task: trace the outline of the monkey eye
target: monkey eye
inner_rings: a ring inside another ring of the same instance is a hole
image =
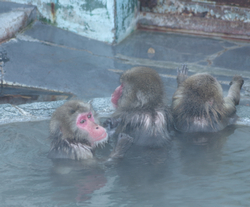
[[[87,120],[82,119],[80,122],[82,124]]]
[[[91,118],[91,114],[90,114],[86,117]]]

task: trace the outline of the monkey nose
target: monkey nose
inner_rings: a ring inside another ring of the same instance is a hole
[[[96,126],[96,129],[99,129],[99,126]]]

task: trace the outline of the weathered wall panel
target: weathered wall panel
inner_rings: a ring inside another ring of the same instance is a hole
[[[121,1],[117,0],[116,3],[116,13],[115,17],[116,23],[116,41],[119,42],[122,40],[132,32],[136,27],[138,10],[138,2],[135,0],[125,0]]]
[[[141,0],[141,11],[138,24],[139,24],[139,28],[167,31],[176,31],[192,33],[226,36],[248,39],[250,36],[250,1],[240,1],[232,0],[228,1],[224,0],[184,0]]]
[[[136,26],[135,17],[137,13],[137,0],[126,0],[122,1],[110,0],[11,0],[12,2],[35,5],[38,9],[41,15],[41,20],[52,24],[58,27],[74,32],[83,36],[102,41],[109,43],[116,43],[120,41],[126,37]]]

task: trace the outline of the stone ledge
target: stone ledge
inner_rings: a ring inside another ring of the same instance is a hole
[[[19,105],[17,106],[9,104],[4,104],[0,105],[0,125],[2,125],[17,122],[38,121],[43,120],[50,119],[51,116],[56,109],[57,108],[66,102],[65,100],[59,100],[61,101],[45,102],[39,102]],[[114,110],[110,102],[110,97],[106,98],[96,98],[89,101],[92,105],[94,109],[99,115],[100,119],[102,117],[106,117],[110,116],[113,112]]]
[[[24,104],[16,106],[9,104],[4,104],[0,105],[0,125],[16,122],[38,121],[43,120],[50,119],[51,116],[56,109],[57,108],[66,102],[65,100],[59,100],[61,101],[45,102],[39,102],[27,104]],[[105,97],[107,98],[96,98],[89,101],[92,105],[94,109],[99,115],[100,118],[108,117],[114,112],[114,108],[111,104],[110,97]],[[250,107],[241,105],[240,105],[238,106],[237,107],[237,114],[241,117],[250,120]]]
[[[35,6],[26,6],[20,5],[20,7],[16,6],[16,7],[11,9],[11,11],[3,13],[4,12],[0,12],[0,42],[2,42],[13,37],[18,32],[23,29],[33,21],[37,19],[37,10]],[[0,4],[9,4],[4,2]]]

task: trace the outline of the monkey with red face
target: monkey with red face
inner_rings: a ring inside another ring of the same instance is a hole
[[[67,102],[56,110],[53,114],[50,123],[50,130],[51,148],[49,154],[49,158],[54,159],[63,159],[65,158],[75,160],[80,160],[89,159],[93,158],[94,151],[97,146],[102,146],[106,143],[108,139],[108,135],[105,129],[100,125],[96,114],[92,107],[89,103],[85,103],[81,101],[72,100]],[[119,142],[121,143],[116,149],[116,153],[111,155],[111,158],[118,158],[122,157],[126,150],[123,146],[129,146],[129,144],[123,144],[126,142],[131,142],[130,137],[125,138],[120,136]]]
[[[178,69],[178,73],[177,78],[178,87],[172,99],[172,110],[174,122],[175,129],[182,132],[215,132],[219,131],[223,129],[228,125],[236,123],[238,117],[236,114],[236,110],[235,106],[239,104],[240,98],[240,91],[244,81],[241,76],[234,76],[230,84],[230,87],[227,96],[223,98],[223,91],[221,86],[217,80],[212,76],[206,73],[199,73],[188,77],[188,68],[184,65],[182,69]]]
[[[145,67],[135,67],[123,73],[120,79],[121,85],[117,87],[112,95],[111,101],[116,109],[111,119],[109,119],[105,122],[105,126],[109,128],[113,128],[117,127],[114,136],[118,136],[121,133],[133,137],[133,145],[145,147],[156,148],[164,146],[168,144],[170,140],[170,133],[172,120],[172,116],[166,102],[163,84],[159,75],[155,70]]]

